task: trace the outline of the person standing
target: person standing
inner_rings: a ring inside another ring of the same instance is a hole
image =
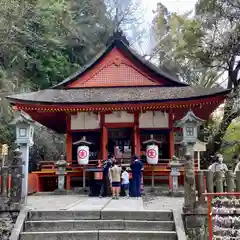
[[[224,174],[227,170],[228,172],[228,168],[226,164],[224,163],[223,162],[223,158],[222,154],[217,154],[217,158],[215,162],[213,164],[209,166],[208,170],[210,170],[214,173],[220,171],[224,172]]]
[[[216,192],[216,172],[223,172],[225,178],[225,174],[227,170],[228,172],[228,168],[226,164],[224,163],[223,162],[223,158],[222,154],[217,154],[217,158],[215,162],[211,165],[209,166],[208,170],[212,171],[214,175],[213,174],[214,180],[214,192]],[[224,178],[224,188],[226,187],[226,183]]]
[[[240,171],[240,156],[239,155],[235,155],[233,158],[233,161],[235,165],[234,172],[235,175],[237,171]]]
[[[122,169],[123,171],[121,176],[122,180],[122,187],[125,193],[125,195],[128,199],[129,197],[129,174],[126,170],[126,167],[122,167]]]
[[[108,160],[104,162],[103,167],[103,171],[102,182],[101,186],[100,193],[99,197],[102,197],[106,195],[108,195],[106,196],[110,195],[110,187],[109,174],[109,170],[112,165],[113,161],[113,156],[111,155],[109,155]],[[106,194],[104,195],[104,192],[106,192]]]
[[[139,160],[137,156],[134,156],[132,166],[131,164],[132,176],[132,196],[137,198],[141,197],[141,183],[142,175],[143,163]]]
[[[109,170],[109,175],[110,183],[112,190],[112,195],[113,199],[118,199],[119,197],[121,185],[121,174],[122,168],[117,165],[116,162],[113,162],[112,166]]]

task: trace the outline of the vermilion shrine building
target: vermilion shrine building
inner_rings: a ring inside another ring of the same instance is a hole
[[[179,129],[174,129],[174,121],[179,120],[190,108],[199,118],[206,119],[222,103],[228,91],[221,88],[206,88],[190,86],[162,71],[147,61],[130,48],[126,38],[116,35],[104,51],[82,71],[76,73],[52,88],[35,92],[19,94],[8,97],[8,99],[14,107],[27,113],[35,120],[45,126],[58,132],[66,134],[66,159],[70,164],[66,177],[68,190],[74,183],[74,179],[82,175],[82,169],[76,164],[77,154],[77,146],[72,144],[85,136],[88,141],[93,143],[90,148],[90,163],[95,164],[97,159],[107,159],[109,151],[114,153],[116,158],[121,159],[126,163],[130,161],[133,154],[144,155],[145,146],[141,144],[153,134],[155,139],[161,142],[159,158],[159,163],[155,168],[155,175],[165,181],[169,181],[169,174],[168,163],[174,154],[178,155],[179,145],[178,135]],[[45,164],[41,171],[33,173],[38,192],[44,190],[44,179],[56,178],[54,164]],[[144,172],[144,181],[151,175],[151,169],[146,165]],[[33,182],[33,176],[28,179]]]

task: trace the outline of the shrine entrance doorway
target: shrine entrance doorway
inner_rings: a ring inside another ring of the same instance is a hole
[[[133,136],[133,128],[128,127],[130,128],[109,128],[108,131],[108,153],[113,155],[119,164],[129,165],[131,162],[133,154],[134,154],[133,149],[133,143],[134,145]]]

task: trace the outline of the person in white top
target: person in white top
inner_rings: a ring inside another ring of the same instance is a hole
[[[215,173],[215,172],[222,171],[225,173],[227,170],[228,172],[228,168],[226,164],[224,163],[223,162],[223,158],[222,154],[217,154],[217,161],[213,163],[213,164],[209,166],[208,170],[210,170]]]
[[[240,171],[240,155],[236,155],[233,157],[233,161],[235,165],[234,173],[235,175],[237,171]]]
[[[211,165],[209,166],[208,170],[212,171],[214,175],[213,174],[214,188],[214,192],[216,192],[216,172],[223,172],[224,176],[223,182],[224,184],[224,189],[226,188],[226,184],[225,175],[226,171],[228,171],[228,168],[226,164],[224,163],[223,162],[223,158],[222,154],[217,154],[217,157],[216,162],[215,162]]]
[[[122,167],[122,171],[123,170],[121,177],[122,179],[122,187],[125,192],[125,195],[128,199],[129,195],[129,174],[126,170],[126,167]]]

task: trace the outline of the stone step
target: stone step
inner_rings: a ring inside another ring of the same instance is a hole
[[[126,220],[53,220],[48,221],[26,221],[24,227],[24,231],[29,232],[37,232],[62,231],[67,231],[72,230],[76,231],[83,230],[131,230],[160,231],[175,231],[175,225],[173,221],[148,221]]]
[[[136,211],[107,211],[103,210],[103,211],[51,211],[30,211],[28,216],[28,220],[32,221],[49,220],[101,220],[99,219],[108,220],[135,220],[158,221],[172,221],[173,219],[173,215],[172,211]]]
[[[21,233],[20,238],[20,240],[42,240],[46,239],[51,240],[80,240],[78,239],[85,240],[130,240],[128,239],[135,240],[150,240],[148,239],[155,240],[177,240],[177,236],[176,232],[172,231],[58,231],[56,232],[27,232]]]
[[[61,210],[57,211],[31,211],[29,212],[27,220],[33,221],[48,220],[99,220],[101,215],[100,211],[70,211]]]
[[[103,210],[101,213],[101,219],[108,220],[120,219],[127,220],[136,220],[155,221],[172,221],[173,219],[173,215],[172,211],[163,211],[165,210],[159,211],[148,210],[138,211],[107,211]]]

